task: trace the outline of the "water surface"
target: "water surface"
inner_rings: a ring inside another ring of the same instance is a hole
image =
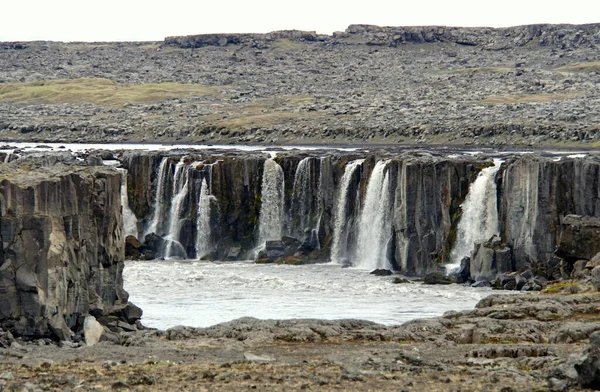
[[[267,319],[313,318],[326,319],[358,318],[389,325],[399,324],[413,319],[439,316],[448,310],[461,310],[472,309],[479,300],[491,293],[491,289],[466,287],[459,285],[392,284],[393,277],[381,277],[370,275],[368,271],[331,264],[292,266],[243,262],[165,261],[127,261],[124,273],[125,287],[130,295],[130,300],[144,310],[143,323],[148,326],[164,329],[178,325],[204,327],[246,316]]]

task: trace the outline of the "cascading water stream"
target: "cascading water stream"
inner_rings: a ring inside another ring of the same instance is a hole
[[[462,211],[462,215],[458,224],[456,234],[456,242],[450,256],[451,264],[447,265],[446,269],[449,273],[457,270],[460,266],[461,261],[465,256],[469,256],[474,247],[474,242],[480,240],[487,240],[495,234],[499,234],[499,225],[497,205],[497,191],[495,179],[496,175],[503,161],[499,159],[494,159],[494,165],[483,169],[478,175],[476,179],[470,186],[466,199],[461,205]]]
[[[358,159],[350,162],[346,164],[344,173],[341,179],[341,184],[339,189],[334,218],[334,226],[331,253],[331,260],[335,263],[341,263],[343,258],[346,256],[348,241],[348,230],[347,205],[351,196],[349,193],[350,191],[350,182],[356,170],[361,166],[365,159]]]
[[[387,257],[387,246],[391,236],[390,202],[389,177],[389,172],[385,170],[390,161],[386,160],[377,162],[369,180],[364,204],[359,221],[359,233],[358,237],[355,261],[355,266],[359,268],[368,269],[392,269],[391,265]]]
[[[175,168],[172,194],[174,195],[171,205],[168,218],[168,230],[166,238],[167,244],[164,256],[165,258],[180,257],[185,258],[186,254],[185,248],[179,241],[179,237],[182,225],[182,216],[184,205],[184,201],[188,194],[189,190],[188,184],[189,180],[189,166],[185,164],[183,157],[177,164]]]
[[[259,217],[259,229],[258,246],[262,247],[267,240],[280,240],[283,228],[284,196],[284,191],[285,187],[283,170],[279,164],[271,158],[264,161],[264,165],[261,192],[261,207]]]
[[[166,199],[166,191],[165,186],[168,181],[168,176],[170,172],[170,163],[168,157],[163,157],[159,166],[157,181],[155,192],[154,209],[152,219],[148,227],[144,233],[144,237],[148,234],[155,233],[160,235],[164,233],[159,233],[159,225],[165,220],[164,211],[164,206]]]
[[[137,238],[138,234],[137,219],[135,215],[131,209],[129,205],[127,189],[127,177],[128,173],[126,169],[122,168],[118,168],[119,172],[120,172],[122,177],[121,184],[121,191],[120,196],[122,207],[124,234],[125,237],[132,235]]]
[[[215,197],[210,194],[210,188],[207,182],[206,177],[202,180],[199,200],[198,204],[197,221],[196,257],[199,259],[211,252],[212,248],[211,238],[210,209],[211,200],[215,200]]]
[[[311,162],[313,158],[308,157],[301,160],[298,165],[296,170],[292,192],[292,198],[290,208],[290,215],[291,221],[289,231],[290,235],[297,237],[305,231],[310,225],[312,206],[312,187],[314,175]]]

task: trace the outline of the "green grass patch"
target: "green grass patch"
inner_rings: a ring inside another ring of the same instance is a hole
[[[270,49],[276,51],[293,51],[302,50],[308,48],[308,44],[302,42],[294,41],[287,39],[279,39],[270,44]]]
[[[547,294],[564,294],[564,290],[565,288],[573,286],[578,287],[579,285],[577,282],[573,281],[563,281],[548,286],[542,290],[542,293]]]
[[[100,78],[84,78],[65,80],[40,81],[25,83],[16,83],[0,84],[0,102],[45,104],[76,103],[91,103],[100,105],[115,106],[127,103],[148,103],[157,102],[169,99],[212,95],[217,94],[222,87],[208,86],[194,84],[162,83],[125,86],[109,80]]]
[[[579,63],[574,63],[563,66],[555,69],[558,71],[565,72],[585,72],[600,71],[600,62],[577,62]]]

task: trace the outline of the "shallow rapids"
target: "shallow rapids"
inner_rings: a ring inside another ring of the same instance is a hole
[[[491,293],[490,289],[465,287],[457,285],[443,286],[438,285],[430,286],[418,283],[406,284],[392,284],[393,276],[377,277],[362,270],[330,264],[294,266],[238,262],[168,261],[128,261],[124,273],[125,289],[130,293],[130,300],[144,310],[142,321],[146,326],[164,329],[178,325],[204,327],[246,316],[264,319],[320,318],[325,319],[359,318],[388,325],[399,324],[413,319],[440,316],[446,311],[472,309],[480,299]]]

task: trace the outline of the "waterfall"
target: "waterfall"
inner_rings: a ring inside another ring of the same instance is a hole
[[[391,269],[391,265],[387,257],[387,246],[391,236],[391,212],[389,184],[389,172],[385,170],[389,160],[377,162],[369,180],[365,201],[360,217],[355,266],[366,269]]]
[[[155,192],[154,209],[152,219],[144,234],[144,238],[147,234],[154,233],[161,235],[163,233],[159,233],[159,225],[161,225],[165,218],[164,209],[165,202],[167,198],[166,195],[166,185],[168,182],[168,178],[170,171],[169,157],[163,157],[159,167],[156,187]]]
[[[351,180],[356,170],[361,166],[365,159],[359,159],[347,163],[345,167],[344,173],[341,179],[341,184],[338,192],[338,196],[336,202],[336,207],[334,217],[334,226],[331,253],[331,260],[336,263],[341,263],[343,257],[347,255],[348,229],[347,206],[352,195],[350,195],[350,186]]]
[[[319,204],[317,199],[319,196],[319,186],[317,183],[317,190],[314,189],[316,175],[313,164],[314,158],[308,157],[301,160],[298,165],[296,171],[292,190],[289,217],[288,227],[286,231],[289,235],[303,240],[306,230],[310,230],[313,236],[315,229],[317,223],[319,211],[318,212]]]
[[[456,242],[450,256],[451,264],[446,266],[446,271],[451,272],[459,268],[462,258],[469,256],[474,247],[474,242],[480,240],[487,240],[495,234],[499,234],[499,224],[497,206],[497,191],[495,177],[503,161],[499,159],[494,159],[494,165],[483,169],[478,175],[475,181],[469,186],[469,190],[465,201],[461,204],[462,212],[456,231]]]
[[[216,198],[210,194],[210,188],[208,185],[206,178],[202,180],[199,200],[198,204],[197,221],[196,257],[199,259],[208,254],[212,249],[211,238],[210,205],[211,201]]]
[[[124,235],[126,237],[132,235],[137,238],[138,234],[137,219],[135,215],[131,209],[129,205],[127,189],[127,170],[123,168],[117,168],[121,174],[121,191],[120,193],[122,208]]]
[[[284,196],[284,175],[283,170],[279,164],[271,158],[266,160],[264,164],[261,191],[261,208],[259,216],[259,232],[258,245],[261,246],[268,240],[277,240],[281,239],[283,224]]]
[[[182,225],[182,215],[184,207],[184,202],[189,190],[188,184],[189,180],[189,166],[185,164],[183,156],[175,168],[175,172],[173,178],[173,190],[172,194],[174,195],[172,200],[168,218],[168,231],[165,239],[168,241],[164,256],[168,258],[171,257],[181,257],[185,258],[186,252],[183,246],[179,241],[179,237]]]

